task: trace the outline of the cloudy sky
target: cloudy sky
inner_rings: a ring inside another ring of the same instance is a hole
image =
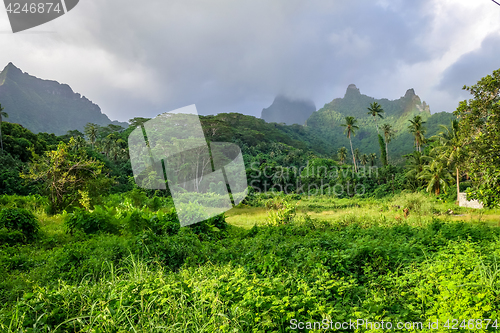
[[[6,12],[0,9],[0,68],[11,62],[29,74],[67,84],[99,105],[110,118],[124,121],[136,116],[149,117],[194,103],[201,114],[236,112],[259,116],[262,108],[269,106],[277,94],[313,99],[318,109],[336,97],[342,97],[348,84],[355,83],[363,94],[379,98],[398,99],[410,88],[431,106],[431,112],[452,111],[469,95],[461,89],[464,84],[470,85],[500,67],[500,7],[490,0],[350,0],[141,0],[82,0],[74,9],[56,20],[24,32],[12,34]]]

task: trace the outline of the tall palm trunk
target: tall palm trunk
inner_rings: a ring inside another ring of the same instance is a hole
[[[386,150],[386,154],[387,164],[389,160],[388,151],[388,146],[387,137],[385,141]]]
[[[377,134],[379,134],[379,130],[376,116],[374,116],[374,119],[376,124]]]
[[[354,155],[354,154],[351,138],[349,133],[349,138],[351,150],[352,155],[354,164],[355,172],[357,172],[357,168],[356,161]]]
[[[2,120],[3,122],[2,117],[0,113],[0,143],[2,152],[2,154],[4,150],[3,147],[3,141],[1,129],[2,125]]]
[[[458,206],[459,202],[459,169],[460,168],[456,167],[456,178],[457,194],[457,199],[456,203]]]

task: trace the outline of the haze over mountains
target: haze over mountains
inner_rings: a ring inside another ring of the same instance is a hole
[[[288,125],[297,124],[304,125],[307,119],[316,111],[316,107],[313,101],[309,100],[296,100],[283,95],[278,95],[274,100],[271,106],[262,110],[261,117],[263,119],[267,122],[271,122],[284,123]]]
[[[61,84],[55,81],[41,79],[23,72],[13,64],[9,63],[0,74],[0,102],[10,117],[5,120],[14,123],[18,123],[36,133],[41,132],[53,133],[57,135],[65,134],[69,130],[76,129],[82,131],[85,125],[90,122],[103,126],[114,124],[127,127],[127,123],[110,120],[101,110],[99,106],[95,104],[85,97],[75,92],[66,84]]]
[[[262,110],[262,119],[269,123],[282,123],[276,129],[280,128],[285,132],[279,142],[288,142],[286,136],[293,137],[292,133],[309,133],[305,145],[311,147],[321,145],[313,150],[333,155],[341,147],[348,147],[349,142],[341,125],[347,116],[353,116],[357,118],[359,128],[353,138],[353,148],[358,148],[362,154],[379,153],[377,133],[373,117],[367,114],[370,103],[378,102],[384,110],[384,119],[377,119],[379,126],[385,123],[392,125],[396,132],[395,138],[389,145],[389,156],[400,158],[413,150],[413,138],[408,132],[408,120],[419,114],[426,123],[427,137],[431,136],[440,130],[439,125],[448,125],[454,116],[449,113],[442,112],[431,115],[429,106],[416,95],[413,89],[408,89],[402,97],[396,100],[378,99],[362,94],[355,85],[351,84],[347,88],[344,97],[336,98],[316,112],[313,101],[292,99],[284,96],[277,96],[271,106]],[[103,126],[114,124],[128,127],[127,123],[112,121],[104,114],[98,106],[85,97],[75,92],[66,84],[40,79],[23,72],[10,62],[0,74],[0,102],[10,116],[6,121],[20,124],[34,132],[46,132],[61,135],[74,128],[82,131],[85,125],[90,122]],[[255,144],[259,141],[265,140],[260,129],[269,127],[262,122],[244,120],[254,125],[244,131],[248,137],[242,141]],[[225,140],[236,141],[236,137],[229,137]],[[222,114],[218,119],[230,119]],[[226,125],[240,127],[242,126],[232,123]],[[240,119],[255,118],[251,116],[245,116]]]

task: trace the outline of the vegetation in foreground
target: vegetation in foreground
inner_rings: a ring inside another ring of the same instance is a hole
[[[498,260],[500,253],[500,229],[484,221],[499,212],[491,210],[481,214],[463,207],[450,216],[450,205],[416,192],[383,199],[334,199],[326,197],[296,197],[270,193],[249,197],[245,205],[228,212],[227,224],[222,216],[191,227],[180,228],[168,199],[155,197],[134,203],[137,193],[108,196],[105,206],[98,206],[91,212],[79,210],[49,217],[43,212],[47,201],[36,197],[5,196],[0,199],[5,207],[0,217],[5,244],[0,248],[0,302],[4,304],[0,312],[1,332],[136,332],[195,331],[215,332],[292,331],[289,321],[347,321],[358,318],[374,321],[410,322],[453,319],[499,318],[500,286]],[[19,228],[5,224],[10,215],[15,212],[24,214],[27,221],[35,216],[41,230]],[[266,216],[258,224],[252,225],[252,215],[264,211]],[[407,219],[403,216],[402,207],[410,207]]]

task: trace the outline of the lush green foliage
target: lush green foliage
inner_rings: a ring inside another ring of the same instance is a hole
[[[25,240],[30,241],[36,238],[39,230],[39,224],[37,218],[29,211],[25,209],[21,208],[5,208],[0,211],[0,229],[5,228],[9,232],[13,232],[17,231],[21,232]]]
[[[76,147],[76,141],[72,138],[69,144],[60,142],[56,150],[46,152],[42,157],[33,152],[33,159],[29,166],[28,171],[21,177],[35,181],[39,181],[43,183],[43,191],[48,195],[51,202],[53,211],[58,212],[78,202],[85,208],[89,208],[91,199],[97,197],[107,188],[113,183],[113,179],[102,173],[104,164],[96,159],[89,158],[85,149]]]
[[[246,230],[228,226],[217,231],[208,226],[177,228],[164,232],[153,231],[152,225],[173,219],[171,212],[150,212],[123,205],[105,211],[108,218],[136,215],[132,220],[144,219],[147,227],[116,235],[102,233],[87,235],[76,233],[72,236],[42,228],[43,237],[31,246],[0,247],[0,299],[5,305],[0,311],[0,329],[6,333],[31,329],[35,332],[64,331],[140,331],[144,332],[187,331],[213,332],[292,331],[290,321],[320,321],[324,319],[340,321],[363,317],[371,321],[411,322],[453,318],[497,318],[499,288],[498,265],[500,229],[477,223],[452,222],[443,217],[447,206],[433,202],[428,196],[409,194],[392,199],[373,200],[314,197],[298,201],[279,193],[264,199],[270,212],[294,210],[271,224],[262,223]],[[328,221],[309,217],[306,212],[338,210],[338,216]],[[403,206],[410,209],[409,219],[393,217]],[[56,219],[51,222],[54,227],[61,223]],[[207,238],[208,232],[219,236]]]
[[[498,153],[500,147],[500,69],[483,78],[471,87],[464,86],[474,97],[468,101],[462,101],[455,113],[460,119],[460,146],[466,147],[463,152],[466,161],[464,165],[469,175],[473,180],[474,186],[469,193],[470,197],[478,199],[491,206],[496,206],[500,204],[500,157]]]

